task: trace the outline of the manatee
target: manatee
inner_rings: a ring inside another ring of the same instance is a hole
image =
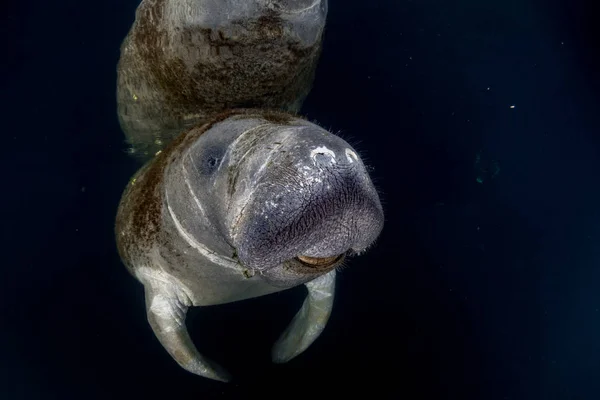
[[[298,115],[298,111],[311,86],[328,4],[323,0],[144,0],[138,8],[135,22],[122,47],[118,82],[119,118],[129,142],[145,162],[126,187],[118,207],[115,230],[118,253],[129,272],[144,286],[147,319],[160,343],[180,366],[197,375],[226,382],[231,378],[224,369],[198,351],[186,329],[185,320],[189,307],[223,304],[266,295],[303,284],[309,290],[304,303],[271,351],[273,362],[287,362],[307,349],[323,330],[333,307],[336,269],[373,246],[382,229],[384,216],[379,196],[357,151],[341,138]]]
[[[201,124],[222,111],[243,107],[276,109],[297,113],[311,88],[321,48],[327,10],[327,0],[143,0],[137,9],[135,20],[121,47],[121,53],[117,68],[117,101],[119,122],[129,144],[131,152],[143,160],[147,160],[185,129]]]
[[[339,137],[303,119],[286,113],[260,110],[233,110],[181,135],[136,173],[122,196],[116,220],[116,234],[119,253],[129,271],[144,285],[148,320],[155,334],[172,357],[186,370],[205,377],[225,381],[230,377],[222,368],[199,353],[186,331],[185,317],[188,307],[222,304],[273,293],[305,283],[309,293],[301,309],[273,348],[272,357],[274,362],[285,362],[304,351],[322,332],[332,309],[336,269],[348,255],[361,254],[374,243],[383,226],[383,213],[378,195],[360,158],[352,147]]]

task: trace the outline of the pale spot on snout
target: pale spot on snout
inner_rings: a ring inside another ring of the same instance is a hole
[[[350,163],[352,163],[358,160],[358,156],[357,155],[354,151],[349,148],[347,148],[346,147],[345,152],[346,157]]]
[[[310,156],[313,161],[315,164],[319,164],[323,162],[322,159],[324,157],[330,158],[330,163],[334,163],[336,162],[335,157],[335,153],[331,150],[324,146],[320,146],[311,150]]]

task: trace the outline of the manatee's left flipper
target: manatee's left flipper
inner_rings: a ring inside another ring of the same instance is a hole
[[[188,333],[185,323],[186,314],[191,302],[185,291],[172,282],[165,276],[154,276],[149,279],[144,279],[147,317],[156,337],[172,357],[180,366],[192,373],[212,379],[227,382],[232,378],[222,367],[198,352]]]
[[[275,344],[272,350],[272,360],[276,363],[283,363],[288,361],[295,357],[307,349],[322,332],[330,316],[333,304],[335,288],[335,270],[334,270],[310,282],[306,283],[308,294],[301,308]]]

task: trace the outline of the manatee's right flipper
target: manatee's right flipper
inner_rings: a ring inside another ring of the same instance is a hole
[[[149,322],[156,336],[162,345],[179,365],[190,372],[208,378],[225,382],[229,381],[231,377],[222,367],[200,354],[189,336],[185,323],[186,312],[191,303],[185,292],[174,283],[157,277],[150,278],[146,276],[144,280],[147,316]]]

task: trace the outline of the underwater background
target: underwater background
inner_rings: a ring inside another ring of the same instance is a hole
[[[600,399],[600,122],[600,31],[595,27],[599,10],[594,1],[472,0],[330,0],[323,50],[312,91],[301,114],[347,139],[362,155],[381,194],[386,218],[384,230],[375,247],[339,273],[334,311],[322,336],[304,353],[282,366],[270,362],[270,347],[299,308],[304,296],[303,287],[243,302],[191,310],[186,321],[192,337],[204,353],[227,367],[236,379],[227,385],[184,372],[159,344],[146,320],[142,286],[128,274],[117,255],[113,231],[116,209],[124,187],[139,165],[129,155],[116,115],[116,69],[120,44],[132,24],[138,1],[9,1],[1,7],[3,57],[0,66],[2,125],[2,251],[0,286],[0,399],[250,398],[338,398],[350,396],[398,399]]]

